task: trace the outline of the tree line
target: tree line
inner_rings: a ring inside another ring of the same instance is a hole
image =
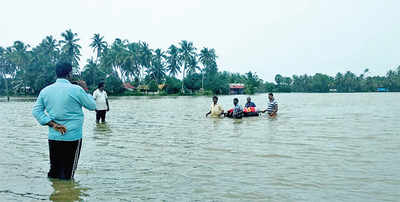
[[[98,83],[105,82],[107,91],[114,95],[124,94],[123,83],[129,83],[138,88],[153,91],[160,91],[165,94],[191,94],[200,92],[204,94],[229,94],[229,83],[245,83],[245,94],[268,92],[328,92],[333,89],[339,92],[372,92],[379,88],[386,88],[390,91],[400,91],[400,67],[395,70],[390,70],[386,76],[368,76],[368,69],[358,76],[351,72],[339,73],[334,77],[319,73],[312,75],[294,75],[290,77],[285,77],[279,74],[275,76],[275,83],[264,81],[255,73],[250,71],[244,74],[234,73],[218,70],[216,50],[212,48],[197,49],[192,42],[183,40],[177,44],[173,44],[166,50],[150,48],[148,43],[141,41],[134,42],[117,38],[111,43],[106,42],[101,34],[94,34],[90,46],[94,52],[93,57],[87,60],[82,70],[79,66],[82,48],[79,44],[78,34],[69,29],[61,34],[61,41],[52,36],[45,37],[38,45],[33,47],[21,41],[15,41],[10,47],[0,47],[0,95],[36,95],[46,86],[54,82],[56,78],[54,69],[57,62],[70,62],[74,68],[74,79],[84,79],[91,90],[95,89]],[[161,90],[159,84],[165,84]]]
[[[270,84],[269,89],[276,92],[342,92],[346,93],[351,92],[376,92],[380,87],[383,91],[400,92],[400,66],[395,70],[389,70],[385,76],[369,76],[369,69],[365,69],[362,74],[358,75],[355,74],[350,71],[343,73],[337,73],[334,77],[324,74],[318,73],[312,76],[310,75],[294,75],[291,77],[285,77],[279,74],[275,76],[276,85]]]

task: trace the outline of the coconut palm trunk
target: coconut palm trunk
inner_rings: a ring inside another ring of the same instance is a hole
[[[9,92],[8,81],[6,77],[5,79],[5,83],[6,91],[7,100],[9,103],[10,99]]]
[[[202,76],[202,85],[201,83],[202,86],[201,88],[203,92],[204,90],[204,73],[203,69],[201,70]]]
[[[182,89],[181,90],[183,95],[185,93],[184,88],[184,81],[186,69],[186,61],[185,63],[182,75],[183,75],[182,78]]]
[[[3,74],[3,77],[5,81],[6,95],[8,103],[10,101],[9,92],[8,81],[5,74]]]

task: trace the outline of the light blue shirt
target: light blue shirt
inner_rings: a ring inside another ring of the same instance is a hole
[[[74,141],[82,138],[82,131],[84,116],[82,109],[82,106],[89,110],[96,110],[96,105],[95,101],[91,95],[86,93],[80,86],[71,84],[67,79],[57,79],[55,83],[48,86],[41,91],[33,108],[32,114],[41,125],[45,125],[52,120],[57,123],[63,125],[67,128],[67,132],[63,135],[49,126],[48,140],[69,141]]]

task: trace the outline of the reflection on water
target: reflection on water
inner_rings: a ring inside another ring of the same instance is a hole
[[[400,93],[336,94],[294,94],[275,94],[279,104],[279,115],[273,119],[264,114],[258,117],[249,117],[238,120],[226,118],[206,118],[205,113],[209,111],[211,97],[119,97],[110,99],[111,110],[107,115],[107,124],[95,124],[95,112],[85,111],[84,135],[81,155],[75,177],[76,182],[50,181],[46,177],[49,166],[47,136],[47,129],[37,124],[31,116],[33,101],[15,102],[0,102],[0,132],[0,201],[55,200],[104,201],[302,201],[397,201],[400,197],[400,123]],[[221,96],[219,101],[226,111],[232,107],[233,96]],[[267,95],[256,95],[251,98],[261,108],[267,107]],[[246,96],[237,96],[244,105]]]
[[[95,128],[94,126],[94,132],[97,134],[111,134],[112,132],[111,128],[110,127],[107,123],[99,123],[98,125],[97,123]]]
[[[54,190],[49,199],[52,201],[83,201],[83,197],[88,197],[89,195],[85,193],[85,192],[89,189],[80,187],[78,183],[73,180],[66,180],[48,179],[51,181],[51,185]]]

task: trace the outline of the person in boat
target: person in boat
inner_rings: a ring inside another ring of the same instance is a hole
[[[224,114],[224,111],[222,107],[218,103],[218,98],[217,96],[213,96],[212,101],[213,99],[213,103],[211,105],[210,110],[206,115],[207,118],[211,113],[211,117],[219,117]]]
[[[263,111],[263,113],[268,112],[269,116],[276,116],[278,111],[278,104],[273,95],[273,93],[269,93],[268,97],[269,99],[269,101],[267,109]]]
[[[249,97],[248,96],[247,101],[245,105],[245,108],[253,107],[257,107],[256,106],[254,102],[251,102],[251,97]]]
[[[246,102],[245,107],[243,111],[244,112],[244,116],[257,116],[259,115],[259,111],[257,111],[256,106],[252,101],[251,103],[251,99],[252,98],[248,97]]]

